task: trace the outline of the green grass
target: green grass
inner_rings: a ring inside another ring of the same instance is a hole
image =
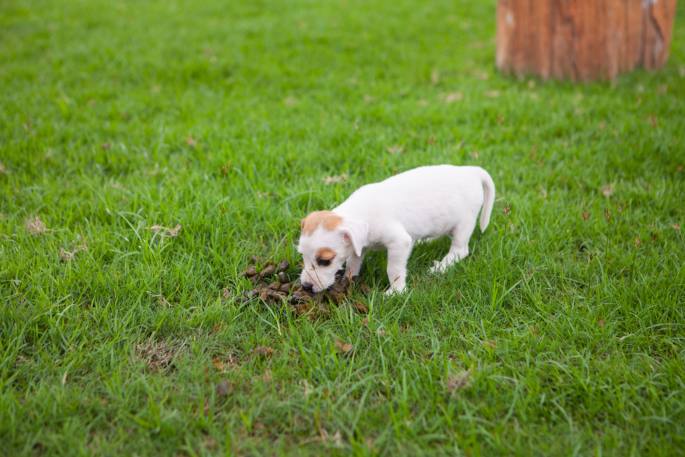
[[[683,238],[685,185],[685,10],[680,3],[669,64],[659,73],[636,72],[611,83],[576,85],[507,78],[494,71],[494,2],[354,0],[331,2],[29,1],[11,0],[0,3],[0,322],[0,455],[149,455],[270,454],[313,455],[682,455],[685,451],[685,246]],[[314,320],[296,316],[285,306],[241,305],[237,299],[250,285],[239,275],[251,255],[295,261],[299,219],[309,211],[333,207],[359,186],[420,164],[478,164],[490,171],[499,189],[491,228],[471,240],[471,256],[442,276],[427,275],[427,267],[448,249],[447,239],[419,246],[410,259],[407,295],[385,299],[385,254],[371,254],[361,273],[374,291],[362,299],[371,310],[366,317],[345,304]],[[148,229],[154,225],[183,225],[178,237],[164,237]],[[25,223],[37,216],[48,230],[32,235]],[[336,340],[353,344],[351,354],[339,354]],[[326,185],[324,177],[348,174],[345,182]],[[260,345],[274,349],[271,357],[254,352]],[[72,260],[60,258],[60,249],[75,253]]]

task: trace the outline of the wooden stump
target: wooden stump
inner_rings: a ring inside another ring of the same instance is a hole
[[[497,45],[496,64],[500,70],[518,75],[534,74],[544,78],[569,79],[575,81],[585,81],[599,79],[613,79],[619,74],[640,67],[651,69],[660,68],[667,61],[677,0],[499,0],[497,10]]]

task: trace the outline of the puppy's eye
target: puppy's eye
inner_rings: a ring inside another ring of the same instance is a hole
[[[317,265],[325,267],[329,266],[331,263],[331,259],[316,258]]]

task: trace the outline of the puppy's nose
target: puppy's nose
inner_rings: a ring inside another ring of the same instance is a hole
[[[306,291],[311,293],[312,291],[313,293],[313,284],[309,282],[303,282],[302,284],[302,288]]]

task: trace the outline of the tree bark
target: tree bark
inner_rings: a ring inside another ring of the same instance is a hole
[[[586,81],[600,79],[612,79],[621,73],[637,68],[656,69],[664,65],[668,57],[676,5],[676,0],[499,0],[497,10],[497,44],[496,65],[500,70],[518,75],[537,75],[543,78],[568,79],[575,81]]]

